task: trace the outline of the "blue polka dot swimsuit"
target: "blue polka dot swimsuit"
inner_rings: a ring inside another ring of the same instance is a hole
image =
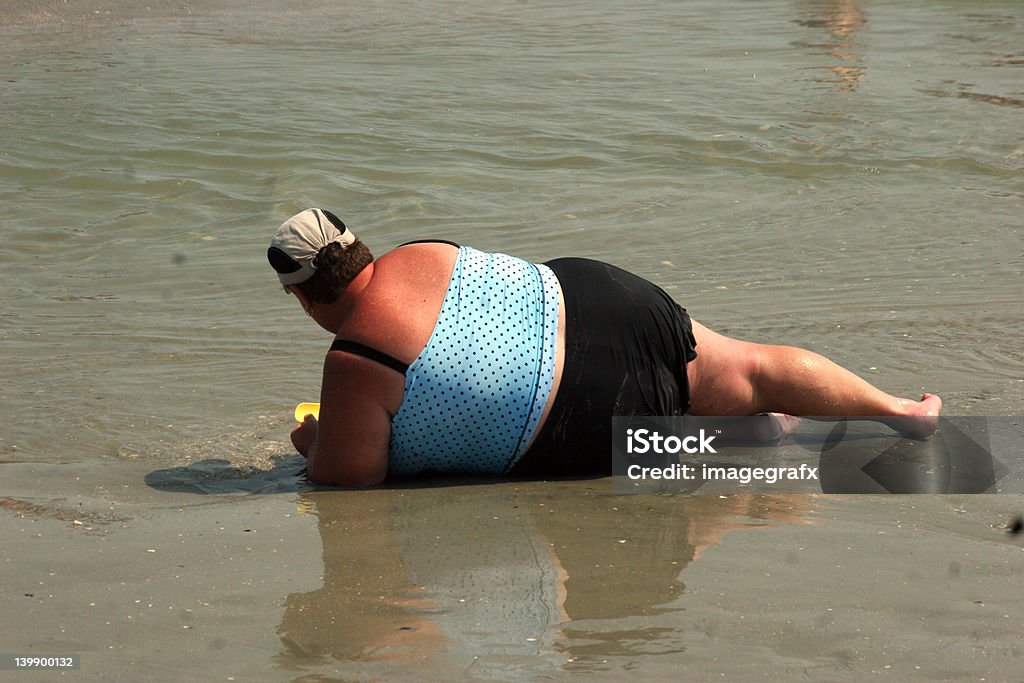
[[[558,281],[550,268],[503,254],[483,252],[462,246],[433,332],[426,346],[407,370],[403,402],[393,420],[389,456],[389,475],[410,475],[425,471],[506,474],[524,453],[538,425],[552,388],[558,320]]]

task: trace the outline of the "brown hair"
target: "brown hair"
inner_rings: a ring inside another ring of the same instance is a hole
[[[296,286],[314,302],[329,304],[335,302],[342,291],[363,269],[374,260],[369,248],[358,239],[346,248],[336,241],[322,247],[312,263],[316,270],[310,278]]]

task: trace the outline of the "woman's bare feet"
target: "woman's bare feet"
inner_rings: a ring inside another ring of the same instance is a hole
[[[925,393],[920,401],[914,401],[907,399],[899,399],[899,411],[898,416],[882,419],[886,424],[907,437],[922,440],[929,438],[937,429],[939,416],[942,409],[942,401],[940,397],[933,394]]]
[[[755,427],[753,438],[757,441],[780,444],[795,432],[800,423],[799,417],[782,413],[771,412],[759,414],[753,418]]]
[[[720,437],[719,442],[732,443],[755,443],[780,445],[795,431],[800,422],[800,417],[779,413],[760,413],[751,416],[713,417],[701,417],[698,422],[703,428],[715,431]]]

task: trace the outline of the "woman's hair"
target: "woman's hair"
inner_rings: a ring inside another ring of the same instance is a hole
[[[346,248],[336,241],[322,247],[312,263],[316,270],[310,278],[296,286],[314,302],[328,304],[333,303],[348,284],[368,265],[374,260],[369,248],[358,239]]]

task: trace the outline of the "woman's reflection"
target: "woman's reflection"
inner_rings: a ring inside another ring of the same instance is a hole
[[[300,495],[301,505],[317,517],[323,546],[324,586],[316,591],[289,595],[279,633],[284,649],[277,659],[283,668],[301,669],[334,661],[410,661],[482,675],[492,672],[530,674],[562,668],[583,669],[593,657],[669,653],[681,650],[682,570],[730,529],[750,527],[751,519],[799,522],[802,497],[613,495],[598,490],[601,484],[580,481],[539,484],[450,487],[438,489],[315,492]]]

